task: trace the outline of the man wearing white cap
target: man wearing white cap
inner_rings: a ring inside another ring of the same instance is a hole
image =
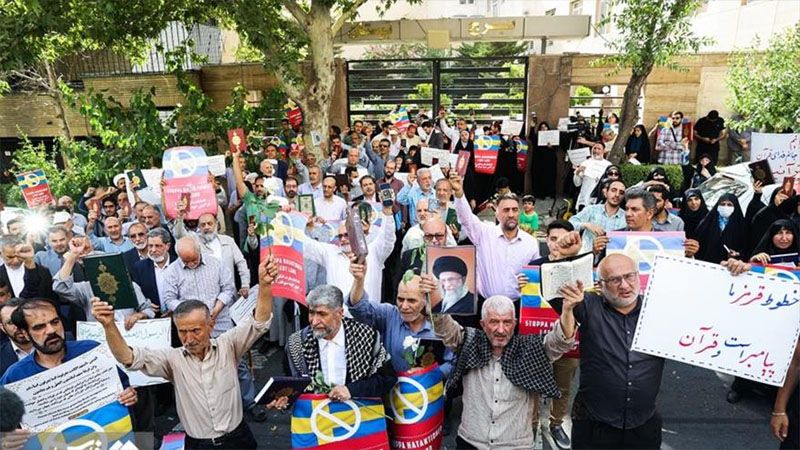
[[[56,211],[64,211],[68,212],[71,216],[73,224],[84,229],[87,223],[87,218],[81,214],[75,212],[75,206],[74,201],[71,197],[67,196],[63,196],[58,198]]]
[[[65,211],[57,211],[53,214],[52,223],[55,226],[59,225],[62,226],[68,230],[74,235],[79,236],[84,236],[86,231],[74,222],[73,216],[69,212]]]

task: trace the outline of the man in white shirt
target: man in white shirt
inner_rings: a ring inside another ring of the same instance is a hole
[[[308,171],[308,177],[309,181],[304,183],[299,186],[298,191],[301,195],[313,194],[315,199],[323,196],[323,190],[321,174],[321,169],[316,165],[309,165],[307,169]]]
[[[336,185],[336,179],[332,176],[327,176],[322,180],[323,192],[323,197],[315,200],[315,205],[318,221],[323,223],[328,222],[339,223],[345,218],[347,205],[345,200],[340,197],[335,195]]]

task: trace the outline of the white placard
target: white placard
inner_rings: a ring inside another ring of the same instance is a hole
[[[591,151],[589,147],[583,147],[581,148],[571,149],[567,151],[568,156],[570,161],[573,165],[577,166],[587,160],[591,157]]]
[[[141,171],[147,185],[148,186],[138,191],[139,198],[144,201],[153,205],[161,205],[161,185],[162,169],[142,169]],[[131,183],[126,174],[127,186],[127,193],[132,206],[134,203],[134,193],[130,187]]]
[[[249,289],[248,297],[246,298],[240,296],[229,308],[229,312],[232,319],[236,324],[243,323],[246,318],[252,318],[257,301],[259,289],[259,285],[257,284]]]
[[[434,159],[441,160],[449,161],[450,155],[449,150],[445,149],[439,149],[427,147],[422,147],[421,152],[421,164],[431,167],[435,164],[433,161]]]
[[[438,180],[445,178],[442,170],[438,164],[434,165],[429,168],[431,176],[431,181],[434,185]]]
[[[781,183],[785,177],[800,175],[800,134],[796,133],[792,134],[781,134],[759,133],[752,133],[751,150],[751,162],[762,160],[768,160],[774,178],[777,183]]]
[[[170,319],[164,317],[163,319],[143,320],[138,321],[131,330],[126,331],[123,322],[115,322],[127,344],[131,346],[153,349],[163,349],[171,347]],[[113,359],[113,355],[107,345],[103,326],[98,322],[87,322],[77,321],[76,338],[80,340],[91,340],[101,343],[100,349],[104,354]],[[166,379],[146,375],[140,371],[130,371],[120,365],[121,369],[128,375],[131,387],[145,386],[166,383]]]
[[[119,394],[123,389],[114,360],[104,355],[102,350],[98,347],[53,368],[13,383],[3,386],[16,393],[25,404],[25,414],[22,419],[22,427],[35,432],[40,432],[63,423],[86,412],[94,410],[117,400]]]
[[[393,177],[401,181],[404,185],[408,185],[408,179],[409,173],[405,172],[396,172]]]
[[[212,175],[217,176],[224,176],[226,172],[225,159],[225,155],[215,155],[207,157],[207,163],[208,169]]]
[[[558,121],[557,129],[562,132],[568,132],[568,126],[570,122],[570,118],[568,117],[564,117],[566,118],[559,118]]]
[[[558,146],[560,142],[560,130],[543,130],[537,132],[537,145],[540,146],[550,146],[548,145]]]
[[[522,120],[509,120],[504,120],[503,127],[503,134],[518,136],[521,132],[523,135],[527,134],[525,128],[524,130],[525,122]]]
[[[734,277],[720,265],[685,258],[657,255],[643,301],[632,346],[633,350],[682,362],[777,386],[782,386],[800,331],[800,298],[797,280],[781,279],[751,272]]]

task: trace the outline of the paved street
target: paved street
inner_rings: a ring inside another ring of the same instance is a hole
[[[730,378],[723,375],[719,376],[713,372],[674,362],[667,362],[658,404],[664,418],[663,449],[772,449],[777,447],[768,430],[769,414],[771,410],[771,403],[765,397],[747,397],[734,406],[724,401]],[[270,417],[266,423],[250,423],[259,443],[259,449],[290,449],[289,414],[270,412]],[[272,374],[282,374],[282,351],[276,351],[266,358],[255,354],[254,363],[256,367],[257,385],[259,389]],[[536,448],[556,449],[548,435],[537,438]],[[444,440],[447,448],[453,449],[457,423],[453,423],[453,433]],[[460,401],[455,401],[454,421],[460,413]],[[542,423],[546,421],[547,407],[543,407]]]

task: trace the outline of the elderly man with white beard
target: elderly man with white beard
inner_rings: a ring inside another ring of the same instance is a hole
[[[199,216],[196,235],[200,244],[203,255],[209,255],[214,257],[233,274],[239,273],[240,287],[238,294],[245,298],[249,295],[250,279],[250,272],[245,258],[233,238],[219,233],[217,220],[214,215],[207,213]],[[183,221],[176,221],[175,232],[175,238],[179,239],[191,232],[187,231],[183,226]]]

